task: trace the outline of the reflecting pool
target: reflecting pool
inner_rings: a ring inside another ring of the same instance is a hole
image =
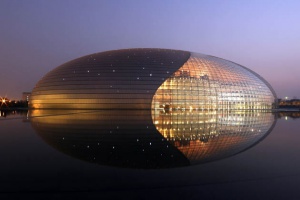
[[[0,155],[1,159],[0,198],[47,197],[51,199],[64,198],[91,198],[98,197],[111,199],[118,198],[140,198],[145,199],[174,197],[184,199],[197,199],[201,198],[216,199],[240,199],[297,198],[300,181],[300,150],[299,121],[300,113],[294,112],[247,112],[243,111],[227,112],[188,110],[113,110],[109,111],[97,110],[33,110],[29,111],[1,111],[0,120]]]

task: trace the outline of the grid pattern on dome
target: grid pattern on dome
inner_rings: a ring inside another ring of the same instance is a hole
[[[94,109],[151,109],[151,104],[152,98],[156,90],[166,79],[186,62],[190,56],[190,52],[176,50],[160,49],[126,49],[124,50],[117,50],[98,53],[82,57],[66,63],[56,68],[47,74],[38,82],[33,91],[29,102],[31,108],[43,108]]]
[[[152,102],[152,109],[189,109],[212,110],[257,109],[271,109],[274,105],[275,99],[275,95],[262,78],[245,68],[232,62],[215,57],[192,53],[188,61],[160,86],[156,92]]]

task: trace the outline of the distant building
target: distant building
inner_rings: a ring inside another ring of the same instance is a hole
[[[23,92],[22,95],[22,101],[27,101],[28,103],[31,93],[29,92]]]
[[[288,108],[288,107],[292,108],[295,107],[300,107],[300,99],[292,99],[288,100],[284,99],[279,99],[279,104],[278,102],[279,107],[284,108]]]

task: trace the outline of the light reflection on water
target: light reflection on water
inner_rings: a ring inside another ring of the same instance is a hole
[[[104,111],[60,110],[32,110],[29,114],[32,125],[40,137],[48,144],[62,152],[73,157],[83,160],[104,165],[115,166],[128,168],[166,168],[186,166],[208,162],[228,157],[244,151],[258,143],[266,137],[276,123],[274,115],[268,112],[240,112],[180,111],[167,112],[158,110],[154,111],[141,110],[120,111],[116,110]]]
[[[290,112],[283,112],[274,114],[264,113],[259,116],[252,112],[245,115],[238,113],[230,113],[223,115],[206,112],[206,114],[175,113],[168,113],[160,112],[148,115],[146,111],[133,115],[134,112],[114,112],[105,114],[98,111],[72,111],[52,112],[47,113],[37,112],[31,114],[6,112],[4,116],[0,116],[0,156],[1,160],[0,171],[0,199],[32,197],[49,197],[53,199],[60,197],[85,199],[89,197],[108,198],[108,199],[121,198],[151,199],[155,198],[200,199],[299,199],[300,169],[300,148],[299,121],[300,113]],[[105,150],[98,156],[107,155],[95,165],[92,155],[94,143],[83,151],[72,150],[72,146],[76,141],[79,146],[81,141],[89,141],[95,136],[106,142],[102,147],[111,147],[112,141],[118,140],[121,149],[112,150]],[[228,149],[222,147],[225,154],[226,159],[220,159],[223,154],[211,149],[212,160],[205,159],[198,164],[191,161],[202,156],[192,144],[197,142],[209,146],[213,144],[225,143],[229,142]],[[275,125],[271,133],[251,135],[253,126],[258,126],[265,130]],[[167,144],[171,147],[167,159],[156,160],[162,151],[160,147]],[[222,134],[226,137],[240,136],[241,146],[221,138]],[[132,161],[136,158],[141,158],[141,162],[128,164],[125,159]],[[181,123],[185,115],[190,115],[189,122]],[[185,131],[184,138],[173,126]],[[232,130],[239,130],[242,126],[244,131],[233,134]],[[193,139],[186,142],[178,143],[187,137]],[[156,168],[145,170],[131,168],[144,168],[145,164],[149,168]],[[153,143],[149,144],[147,135],[151,136]],[[176,161],[180,161],[181,166],[192,165],[188,167],[179,167]],[[246,121],[247,115],[254,117],[250,121]],[[263,125],[263,121],[267,122],[271,118],[269,125]],[[84,134],[76,134],[80,128]],[[137,133],[144,137],[136,138]],[[36,128],[42,132],[33,130],[32,126]],[[143,148],[148,154],[142,153]],[[193,127],[198,127],[198,133]],[[202,163],[213,160],[214,162]],[[160,167],[167,168],[156,170]]]

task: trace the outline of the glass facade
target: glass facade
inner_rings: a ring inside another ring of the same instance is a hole
[[[275,93],[269,84],[258,75],[250,70],[232,62],[211,56],[184,51],[161,49],[126,49],[97,53],[79,58],[66,63],[56,68],[44,76],[37,84],[32,92],[29,103],[30,108],[45,109],[139,109],[189,109],[212,110],[255,109],[271,109],[274,105],[276,97]]]
[[[152,109],[168,109],[166,110],[179,109],[221,110],[248,109],[271,109],[274,105],[276,94],[268,84],[266,81],[250,70],[229,61],[214,57],[201,54],[191,53],[191,56],[186,63],[166,80],[158,89],[153,99],[152,104]]]

